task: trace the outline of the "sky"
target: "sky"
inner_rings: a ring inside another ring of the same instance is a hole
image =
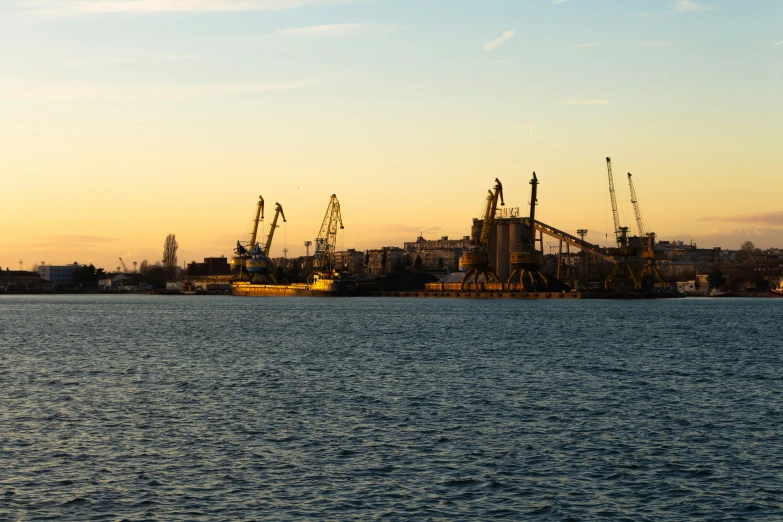
[[[428,239],[467,236],[496,177],[503,182],[506,204],[527,216],[531,173],[539,178],[537,219],[563,230],[589,229],[586,240],[603,245],[613,241],[605,157],[611,156],[622,224],[635,228],[626,173],[631,172],[647,229],[660,238],[734,249],[747,239],[762,248],[783,246],[783,3],[776,0],[271,0],[0,0],[0,267],[29,269],[36,264],[92,263],[110,270],[124,262],[160,261],[166,234],[177,234],[180,264],[210,256],[229,255],[246,232],[260,194],[267,203],[267,228],[276,202],[281,203],[288,221],[276,231],[271,256],[300,256],[318,233],[331,193],[339,198],[345,228],[338,237],[338,248],[364,249],[400,245],[422,234]]]

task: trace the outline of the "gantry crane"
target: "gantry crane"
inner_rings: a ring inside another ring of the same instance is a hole
[[[315,239],[314,270],[321,273],[327,273],[332,271],[334,264],[334,259],[338,225],[340,229],[344,229],[341,214],[339,202],[335,194],[332,194],[317,238]]]
[[[478,275],[484,275],[484,281],[489,282],[491,278],[498,282],[498,276],[490,269],[489,250],[490,237],[494,223],[498,200],[501,206],[505,206],[501,181],[495,178],[494,194],[490,189],[487,196],[483,219],[483,224],[478,242],[472,250],[464,252],[459,262],[460,270],[466,270],[461,282],[462,288],[466,289],[468,276],[473,275],[473,283],[478,290]]]

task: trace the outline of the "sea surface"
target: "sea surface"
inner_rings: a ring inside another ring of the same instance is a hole
[[[471,300],[395,298],[251,298],[199,296],[82,296],[0,296],[0,520],[185,520],[192,521],[295,520],[783,520],[783,299],[693,299],[630,301]]]

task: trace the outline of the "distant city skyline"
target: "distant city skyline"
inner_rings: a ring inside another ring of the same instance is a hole
[[[622,224],[634,228],[626,175],[631,172],[648,229],[662,238],[735,249],[747,239],[762,248],[783,246],[783,155],[778,151],[783,140],[783,28],[783,3],[771,1],[741,3],[724,0],[594,0],[417,1],[413,0],[7,0],[0,5],[0,168],[4,198],[0,211],[0,267],[89,262],[109,270],[124,262],[159,261],[167,233],[177,234],[179,264],[230,253],[251,219],[258,195],[283,205],[288,222],[277,230],[271,256],[298,257],[317,234],[330,194],[338,194],[346,227],[337,247],[362,249],[401,245],[422,233],[428,239],[466,236],[496,176],[503,182],[507,203],[527,215],[530,176],[535,170],[540,182],[537,218],[562,230],[588,229],[587,242],[614,244],[604,157],[612,157]]]

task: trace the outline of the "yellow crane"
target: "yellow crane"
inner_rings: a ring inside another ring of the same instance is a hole
[[[334,263],[334,259],[336,244],[337,229],[344,229],[339,202],[335,194],[332,194],[329,202],[326,211],[318,236],[315,240],[314,270],[318,272],[325,273],[332,271]]]
[[[472,250],[464,252],[459,262],[460,270],[464,270],[465,274],[461,281],[462,289],[466,288],[469,276],[473,274],[473,284],[478,288],[478,276],[483,274],[485,282],[489,282],[491,278],[498,282],[498,276],[490,269],[489,250],[489,241],[494,223],[498,200],[501,206],[505,205],[503,197],[503,190],[501,182],[496,177],[495,182],[494,193],[490,190],[487,195],[482,227],[478,241]]]

